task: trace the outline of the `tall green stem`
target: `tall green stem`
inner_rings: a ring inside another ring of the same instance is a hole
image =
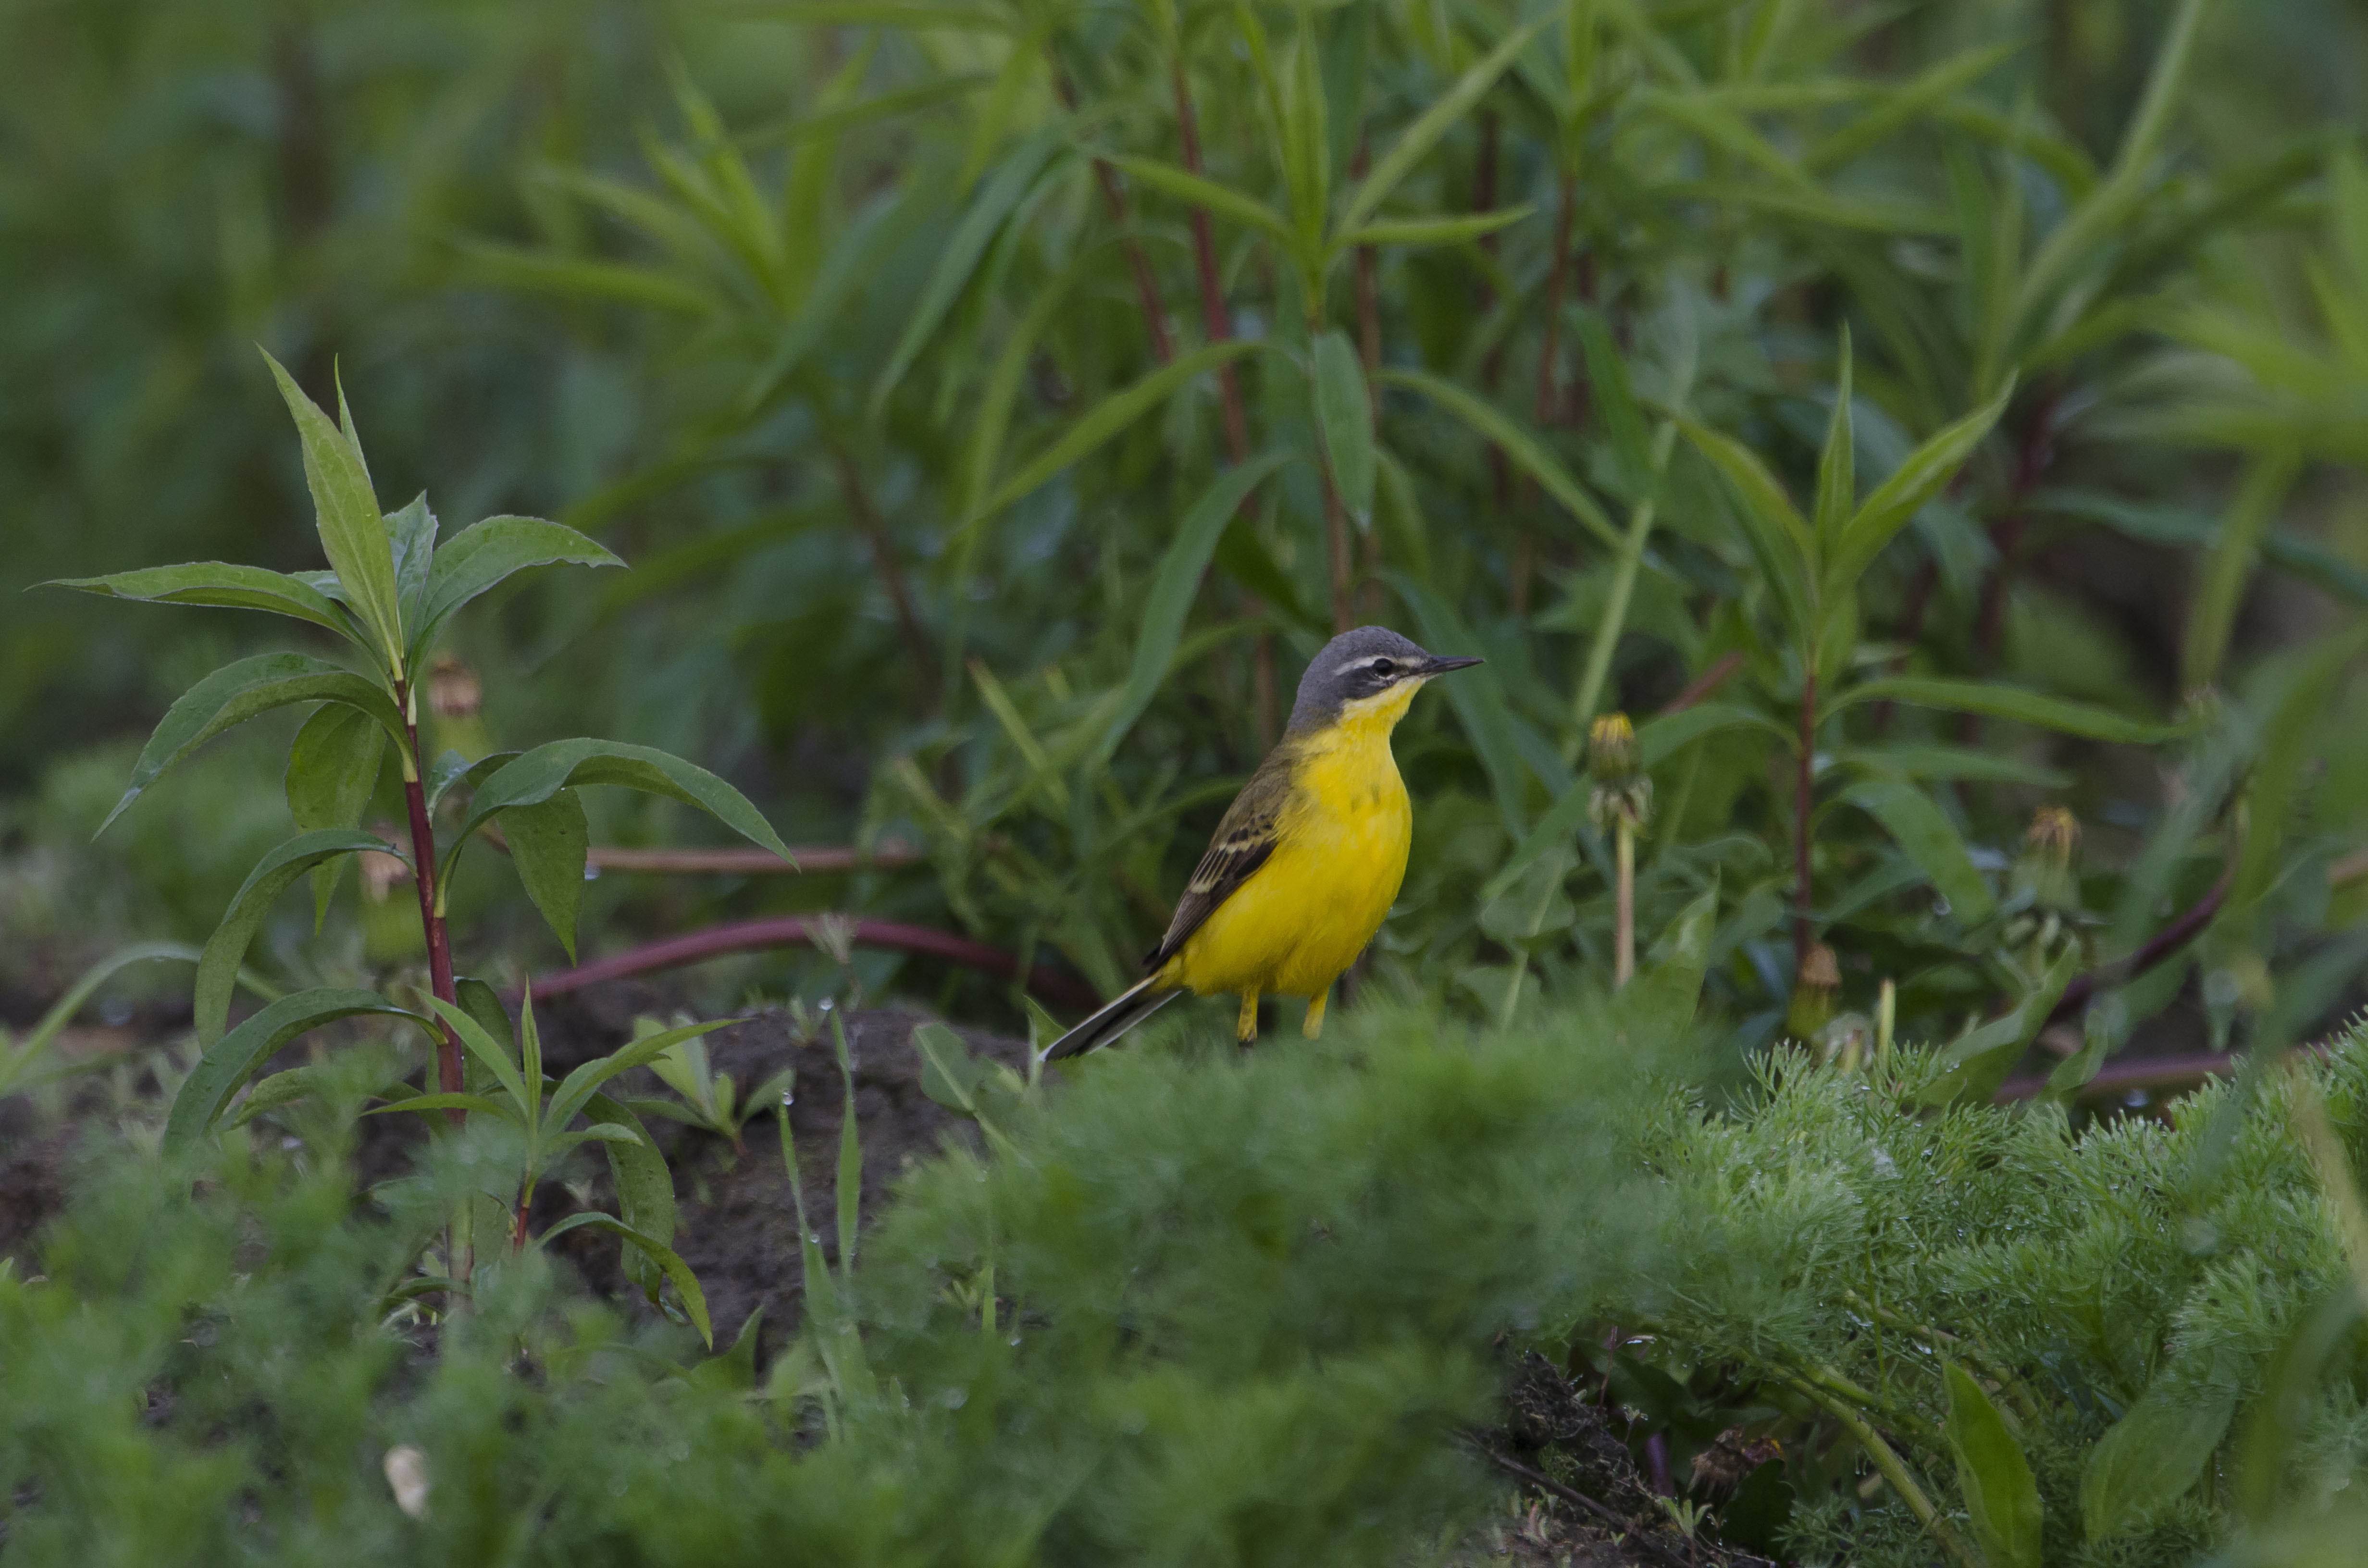
[[[1678,430],[1673,421],[1664,421],[1655,432],[1651,452],[1651,471],[1646,491],[1635,503],[1615,566],[1602,618],[1599,623],[1573,703],[1573,722],[1563,749],[1565,761],[1576,762],[1590,722],[1598,711],[1613,654],[1622,633],[1644,551],[1655,524],[1659,480],[1666,468]]]

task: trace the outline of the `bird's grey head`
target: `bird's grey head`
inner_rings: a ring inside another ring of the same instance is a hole
[[[1301,681],[1288,727],[1293,733],[1319,729],[1335,721],[1348,704],[1379,696],[1408,682],[1418,684],[1433,676],[1484,662],[1477,657],[1433,655],[1406,637],[1384,627],[1366,626],[1343,633],[1327,643],[1312,661]]]

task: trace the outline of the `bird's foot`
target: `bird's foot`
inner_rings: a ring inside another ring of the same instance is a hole
[[[1329,993],[1328,987],[1310,1000],[1303,1024],[1303,1036],[1309,1040],[1318,1039],[1322,1032]]]
[[[1242,993],[1236,1029],[1237,1045],[1247,1049],[1257,1040],[1259,994],[1253,991]]]

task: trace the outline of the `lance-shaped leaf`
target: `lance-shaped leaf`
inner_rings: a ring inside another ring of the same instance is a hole
[[[615,1218],[600,1211],[575,1214],[550,1227],[538,1240],[542,1245],[571,1231],[589,1227],[609,1231],[648,1256],[675,1286],[685,1312],[711,1350],[713,1335],[703,1292],[692,1270],[672,1248]]]
[[[1771,590],[1777,595],[1794,634],[1805,641],[1816,635],[1809,607],[1818,553],[1816,538],[1786,493],[1781,482],[1751,450],[1736,440],[1681,416],[1676,416],[1679,426],[1700,453],[1725,477],[1737,496],[1746,539]]]
[[[266,1006],[211,1045],[182,1085],[169,1111],[163,1142],[168,1151],[184,1149],[211,1130],[232,1097],[260,1064],[302,1034],[339,1019],[367,1014],[414,1018],[417,1016],[388,1002],[376,992],[345,988],[319,988],[295,993]]]
[[[1337,226],[1345,232],[1365,224],[1390,194],[1464,114],[1470,111],[1531,40],[1558,16],[1552,9],[1506,35],[1497,47],[1472,66],[1406,131],[1352,192]]]
[[[514,1051],[514,1043],[493,1033],[470,1011],[431,996],[430,1005],[452,1034],[457,1043],[489,1074],[523,1115],[529,1115],[540,1106],[541,1089],[539,1079],[531,1087]]]
[[[1846,524],[1851,520],[1856,500],[1854,439],[1852,422],[1852,361],[1850,335],[1846,324],[1840,334],[1835,400],[1819,460],[1813,530],[1822,551],[1830,554],[1839,542]]]
[[[277,846],[259,860],[231,902],[222,919],[209,940],[199,962],[193,998],[194,1023],[200,1048],[209,1049],[223,1037],[232,994],[253,937],[273,903],[302,875],[336,858],[361,852],[391,852],[388,844],[374,835],[353,829],[333,829],[303,834]]]
[[[1180,357],[1102,400],[997,488],[963,524],[970,527],[1030,492],[1103,445],[1196,378],[1260,347],[1256,342],[1235,339],[1210,345]]]
[[[2135,744],[2157,744],[2184,733],[2186,727],[2140,721],[2104,709],[2013,687],[1975,681],[1931,677],[1899,676],[1864,681],[1851,687],[1827,706],[1827,713],[1871,701],[1891,701],[2002,719],[2100,741]]]
[[[637,1039],[611,1054],[582,1064],[569,1074],[551,1097],[546,1121],[558,1128],[573,1118],[606,1083],[623,1073],[646,1063],[682,1041],[700,1038],[717,1029],[745,1021],[735,1017],[694,1023]],[[438,1010],[450,1016],[450,1010],[440,1006]]]
[[[1258,484],[1289,460],[1289,453],[1269,453],[1221,474],[1187,513],[1164,553],[1143,612],[1133,665],[1116,713],[1098,746],[1098,766],[1106,761],[1156,696],[1181,638],[1186,620],[1216,547],[1238,508]]]
[[[210,739],[265,711],[294,703],[323,700],[347,705],[368,715],[400,744],[404,733],[402,719],[384,689],[372,681],[324,660],[297,653],[269,653],[239,660],[214,671],[176,699],[158,724],[135,763],[125,792],[97,830],[101,835],[162,773]]]
[[[576,957],[576,932],[583,901],[589,831],[579,796],[568,788],[538,804],[511,806],[503,814],[504,834],[521,883],[559,939],[572,964]]]
[[[371,644],[393,675],[404,674],[403,638],[392,544],[359,449],[302,390],[279,362],[265,355],[300,434],[307,483],[315,505],[317,528],[325,555],[343,589],[348,606],[370,634]]]
[[[1064,122],[1043,128],[1022,142],[986,183],[945,241],[937,264],[912,311],[903,335],[873,384],[869,404],[876,416],[902,378],[931,339],[973,274],[996,233],[1034,185],[1044,165],[1069,131]]]
[[[1949,1410],[1944,1433],[1955,1461],[1960,1490],[1965,1499],[1974,1531],[1990,1568],[2043,1568],[2043,1505],[2030,1464],[1993,1403],[1978,1383],[1960,1367],[1952,1362],[1943,1369]]]
[[[45,585],[130,600],[256,609],[304,620],[349,638],[354,626],[329,597],[301,579],[258,567],[211,561],[142,569],[100,576],[54,580]]]
[[[2229,1426],[2237,1399],[2233,1389],[2194,1385],[2169,1377],[2158,1377],[2092,1449],[2080,1478],[2079,1497],[2086,1539],[2097,1542],[2141,1523],[2195,1484]]]
[[[1335,245],[1339,249],[1383,245],[1417,246],[1467,244],[1497,233],[1531,215],[1534,208],[1526,205],[1482,213],[1449,216],[1377,220],[1339,235]]]
[[[543,519],[505,516],[486,518],[462,530],[438,549],[422,592],[413,650],[423,656],[445,620],[456,610],[518,571],[561,562],[595,566],[622,566],[621,559],[576,529]]]
[[[1313,353],[1313,386],[1315,419],[1336,491],[1360,528],[1370,528],[1376,472],[1372,409],[1362,367],[1346,335],[1334,328],[1316,337]]]
[[[1106,160],[1141,183],[1178,199],[1255,227],[1288,244],[1292,232],[1282,215],[1268,205],[1230,187],[1163,162],[1122,154],[1111,154]]]
[[[1991,895],[1953,823],[1921,790],[1901,778],[1875,778],[1855,784],[1842,798],[1878,819],[1960,919],[1970,922],[1985,918],[1996,905]]]
[[[292,746],[285,777],[286,795],[293,822],[300,833],[357,828],[377,780],[384,751],[385,733],[379,723],[357,709],[335,703],[323,705],[303,723]],[[344,863],[342,858],[333,858],[314,866],[312,875],[315,898],[315,931],[319,931]]]
[[[2037,1035],[2081,963],[2078,949],[2066,947],[2011,1010],[1969,1031],[1948,1045],[1940,1057],[1949,1067],[1927,1086],[1923,1097],[1926,1104],[1945,1105],[1956,1100],[1970,1104],[1987,1102]]]
[[[436,549],[438,521],[427,506],[424,493],[400,510],[387,515],[384,520],[393,550],[398,602],[403,625],[413,631],[411,641],[415,646]]]
[[[1512,463],[1533,479],[1602,543],[1616,552],[1622,547],[1622,538],[1607,513],[1533,434],[1490,403],[1452,382],[1417,370],[1384,369],[1375,378],[1383,383],[1413,390],[1441,404],[1480,436],[1504,451]]]
[[[1853,585],[1879,553],[1922,506],[1939,495],[1997,423],[2014,390],[2011,379],[1991,402],[1941,431],[1913,450],[1843,525],[1826,559],[1825,579],[1830,593]]]
[[[632,1142],[604,1142],[603,1152],[608,1159],[620,1218],[631,1228],[669,1247],[676,1234],[677,1214],[672,1177],[664,1158],[633,1110],[609,1096],[595,1093],[585,1101],[584,1112],[601,1123],[622,1126],[637,1135]],[[650,1256],[629,1244],[622,1248],[626,1276],[645,1292],[655,1296],[664,1274]]]
[[[1656,1046],[1674,1038],[1693,1021],[1717,925],[1718,890],[1715,882],[1679,912],[1649,957],[1646,965],[1614,999],[1614,1015],[1619,1026],[1635,1044]]]
[[[735,832],[794,865],[794,858],[768,822],[738,790],[709,771],[655,748],[589,738],[553,741],[524,754],[495,771],[476,788],[469,812],[444,858],[445,876],[470,835],[498,813],[517,806],[540,804],[570,787],[617,786],[670,798],[705,811]]]

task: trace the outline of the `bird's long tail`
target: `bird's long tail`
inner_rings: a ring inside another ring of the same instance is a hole
[[[1064,1060],[1110,1043],[1181,993],[1174,989],[1154,989],[1156,976],[1139,982],[1054,1041],[1042,1054],[1047,1062]]]

